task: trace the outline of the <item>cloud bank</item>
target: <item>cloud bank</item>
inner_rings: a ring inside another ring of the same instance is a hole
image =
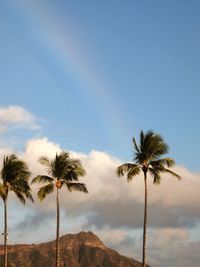
[[[71,156],[80,159],[87,172],[86,176],[81,178],[81,182],[86,183],[89,194],[78,193],[76,192],[70,193],[63,189],[61,195],[62,219],[61,228],[62,233],[71,232],[77,232],[83,230],[91,230],[96,232],[104,241],[108,245],[119,250],[127,255],[140,259],[141,251],[141,242],[143,215],[143,210],[144,188],[142,175],[137,176],[132,182],[128,183],[125,177],[119,178],[115,175],[115,170],[118,165],[122,163],[119,159],[115,158],[104,152],[96,151],[92,151],[88,154],[71,151]],[[197,263],[200,259],[198,251],[200,244],[199,240],[195,241],[190,239],[189,232],[192,230],[198,229],[200,221],[200,204],[199,200],[200,184],[200,174],[192,172],[182,166],[176,166],[175,171],[183,177],[182,181],[179,181],[174,178],[167,175],[163,175],[161,185],[153,185],[151,177],[149,177],[148,185],[149,189],[148,216],[149,233],[148,234],[148,258],[151,265],[156,267],[160,266],[169,267],[190,266],[197,267]],[[43,202],[39,203],[36,197],[36,193],[38,189],[38,185],[34,185],[33,191],[36,201],[35,205],[29,204],[25,207],[19,207],[25,211],[22,219],[17,221],[12,217],[10,221],[16,241],[30,242],[36,242],[54,239],[55,223],[55,198],[54,194],[48,196]],[[19,156],[28,163],[30,169],[33,177],[38,174],[45,174],[45,169],[38,162],[38,158],[43,155],[48,156],[52,158],[63,149],[59,145],[51,142],[46,138],[28,140],[24,150]],[[188,260],[181,255],[186,253]],[[196,253],[194,259],[190,256]],[[0,159],[3,155],[0,150]],[[10,201],[12,206],[13,197]]]

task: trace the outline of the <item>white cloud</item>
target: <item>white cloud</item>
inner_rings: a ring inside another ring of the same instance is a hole
[[[104,152],[97,151],[93,151],[89,154],[79,153],[71,151],[72,156],[80,159],[87,172],[86,176],[80,179],[81,182],[85,182],[88,188],[89,194],[77,193],[78,192],[70,193],[63,189],[61,195],[61,203],[62,213],[61,228],[62,233],[86,230],[95,230],[106,244],[118,249],[122,252],[140,259],[141,251],[141,239],[134,237],[132,229],[142,234],[143,210],[144,187],[142,174],[138,176],[131,183],[127,183],[125,177],[120,178],[116,177],[115,170],[118,165],[121,164],[120,160],[111,156]],[[199,249],[199,242],[193,242],[189,239],[188,230],[195,228],[200,220],[200,216],[199,212],[200,208],[199,200],[200,182],[200,173],[193,173],[184,167],[180,166],[176,166],[175,171],[182,175],[183,179],[179,181],[174,178],[164,174],[160,186],[152,185],[152,180],[149,176],[149,207],[148,221],[149,229],[147,243],[149,261],[155,267],[160,266],[171,267],[187,266],[180,260],[182,253],[188,249],[192,254],[192,245],[198,259],[197,247]],[[15,237],[17,241],[26,242],[27,236],[33,238],[32,242],[54,239],[55,217],[55,196],[53,194],[42,202],[36,201],[34,206],[29,205],[23,208],[27,212],[19,224],[16,224],[14,219],[10,222],[14,228]],[[59,145],[50,141],[46,138],[28,140],[24,151],[19,156],[27,162],[34,176],[40,173],[45,173],[45,169],[38,162],[38,158],[43,155],[52,158],[63,149]],[[190,266],[198,266],[195,259],[194,260],[188,255]],[[35,197],[39,185],[34,185],[33,191]],[[30,224],[34,236],[27,235],[30,231]],[[46,227],[48,222],[48,230]]]
[[[158,229],[151,232],[149,240],[149,245],[150,247],[158,250],[161,247],[166,247],[175,242],[184,241],[188,241],[189,238],[187,230],[182,228],[166,228],[162,229]]]
[[[97,230],[96,232],[99,237],[101,237],[102,240],[104,240],[105,244],[109,244],[107,245],[112,246],[122,242],[127,238],[127,231],[116,229],[112,229],[108,228],[107,230],[106,228],[100,231]]]
[[[49,141],[48,140],[45,136],[44,138],[36,139],[32,139],[28,141],[26,143],[24,152],[21,153],[21,157],[27,162],[32,172],[33,177],[39,173],[44,172],[44,168],[39,164],[38,159],[42,156],[46,156],[50,158],[54,158],[57,152],[58,154],[61,150],[60,146],[59,145]]]
[[[14,126],[15,127],[19,127],[31,129],[38,129],[39,127],[36,122],[36,120],[37,120],[35,116],[27,110],[19,106],[14,106],[10,105],[10,106],[0,108],[0,133],[3,132],[5,132],[9,128]]]
[[[173,229],[168,228],[164,229],[158,229],[153,231],[149,233],[149,240],[148,245],[150,252],[149,261],[151,265],[156,267],[160,266],[171,267],[185,267],[190,266],[195,267],[199,266],[200,256],[198,252],[200,247],[200,242],[190,241],[188,234],[187,229]]]
[[[86,195],[82,193],[70,193],[64,190],[61,193],[61,199],[64,211],[66,212],[67,216],[72,218],[86,215],[86,227],[95,227],[101,229],[107,226],[114,228],[128,229],[135,228],[140,228],[143,217],[143,205],[144,191],[143,178],[140,174],[134,181],[127,183],[125,177],[118,178],[115,173],[116,167],[121,164],[120,160],[100,151],[93,151],[87,155],[82,153],[71,152],[72,156],[80,159],[87,172],[85,177],[81,178],[81,182],[86,183],[89,193]],[[176,167],[176,171],[183,176],[182,182],[176,179],[167,175],[163,175],[163,180],[159,186],[152,184],[152,180],[149,176],[149,196],[148,201],[149,211],[148,222],[151,227],[175,228],[180,227],[193,227],[199,222],[200,218],[199,212],[200,208],[199,200],[200,182],[200,174],[191,172],[183,167]],[[43,155],[53,158],[58,153],[62,150],[59,145],[49,141],[46,137],[39,139],[33,139],[28,141],[25,147],[25,151],[20,155],[28,164],[34,176],[40,173],[45,173],[45,169],[38,162],[38,158]],[[48,196],[48,200],[43,200],[49,204],[40,206],[46,210],[54,208],[54,196]],[[38,185],[33,188],[35,192]]]

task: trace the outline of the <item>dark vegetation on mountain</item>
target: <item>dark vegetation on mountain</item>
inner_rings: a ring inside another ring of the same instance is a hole
[[[106,247],[103,243],[96,235],[91,232],[81,232],[77,234],[69,234],[65,235],[60,238],[60,267],[140,267],[143,265],[137,261],[127,257],[121,255],[116,251]],[[35,244],[27,245],[29,244],[23,244],[8,246],[8,267],[55,267],[55,240],[47,243]],[[3,261],[3,255],[4,251],[3,246],[0,246],[0,256],[1,264]]]

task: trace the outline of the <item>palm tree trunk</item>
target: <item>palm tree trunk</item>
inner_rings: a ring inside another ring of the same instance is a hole
[[[144,172],[144,178],[145,188],[145,192],[144,209],[144,215],[143,232],[143,254],[142,263],[142,267],[145,267],[146,265],[146,237],[147,221],[147,192],[148,194],[147,185],[147,174],[148,173]]]
[[[59,235],[60,225],[60,216],[59,201],[59,191],[58,191],[59,189],[57,188],[56,196],[57,212],[57,221],[56,236],[56,265],[54,266],[59,267],[60,261],[60,242],[59,238],[60,239]]]
[[[4,203],[4,267],[7,267],[8,263],[7,243],[7,234],[8,236],[7,229],[7,201],[5,198]]]

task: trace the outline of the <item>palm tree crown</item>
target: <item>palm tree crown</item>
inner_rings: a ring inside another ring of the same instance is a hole
[[[1,171],[1,177],[2,183],[0,183],[0,195],[4,202],[5,201],[7,200],[9,191],[10,191],[14,192],[18,199],[24,204],[25,204],[25,198],[30,199],[33,203],[33,199],[31,193],[31,189],[29,185],[28,181],[30,177],[30,173],[26,164],[26,163],[21,160],[18,159],[16,155],[13,154],[8,156],[4,156],[3,163],[3,167]]]
[[[40,188],[38,192],[38,197],[41,201],[42,200],[49,194],[53,192],[55,188],[60,189],[61,189],[64,184],[67,187],[68,191],[81,191],[85,193],[87,193],[88,192],[86,187],[85,184],[81,183],[78,182],[80,176],[84,176],[85,175],[85,171],[81,164],[79,160],[70,158],[69,154],[68,153],[63,151],[60,155],[56,155],[55,159],[51,160],[46,157],[41,157],[39,160],[40,163],[46,167],[47,173],[51,176],[45,175],[39,175],[32,180],[32,183],[44,183],[45,185]]]
[[[117,168],[117,172],[118,176],[122,176],[127,172],[127,180],[130,181],[137,175],[142,171],[146,175],[148,171],[153,177],[153,183],[159,184],[161,179],[161,173],[165,172],[170,174],[174,176],[179,179],[182,178],[177,174],[171,170],[169,168],[174,166],[175,162],[172,158],[166,157],[162,158],[161,156],[168,153],[169,148],[168,146],[160,135],[153,132],[154,131],[149,131],[145,133],[141,130],[140,137],[140,142],[138,145],[134,137],[133,140],[133,145],[135,150],[134,163],[125,163]]]

